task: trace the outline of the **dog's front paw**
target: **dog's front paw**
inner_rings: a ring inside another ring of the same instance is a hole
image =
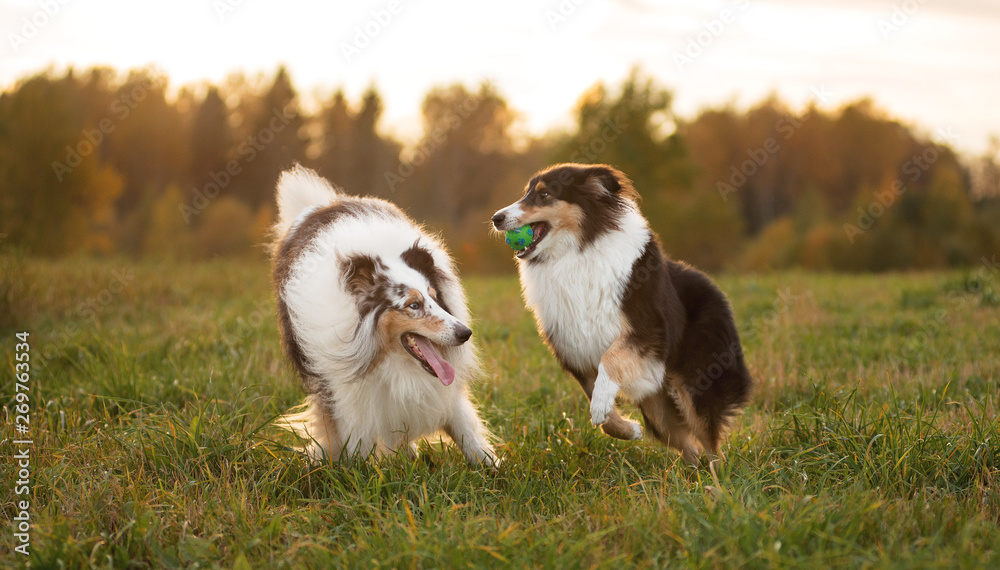
[[[609,378],[602,365],[599,366],[599,372],[596,380],[591,398],[591,414],[593,425],[598,426],[606,422],[615,405],[615,398],[619,390],[619,386]]]
[[[598,399],[595,393],[595,397],[591,403],[591,415],[592,423],[596,426],[603,424],[607,421],[610,414],[614,407],[614,398],[606,399],[607,398]]]

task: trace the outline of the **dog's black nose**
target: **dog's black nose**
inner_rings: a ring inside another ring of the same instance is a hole
[[[495,227],[499,229],[501,224],[505,221],[506,215],[501,212],[496,212],[491,219]]]
[[[462,343],[466,343],[472,335],[472,330],[468,327],[464,325],[460,325],[456,329],[455,334],[456,338]]]

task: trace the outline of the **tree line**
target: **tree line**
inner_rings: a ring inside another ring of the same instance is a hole
[[[798,266],[814,269],[863,271],[974,265],[1000,252],[1000,182],[997,140],[985,156],[962,160],[952,149],[949,132],[924,133],[895,119],[868,99],[828,111],[813,105],[795,111],[773,96],[744,111],[731,106],[706,109],[691,119],[673,113],[671,92],[637,69],[620,85],[597,84],[579,97],[572,127],[532,137],[517,134],[519,116],[493,84],[440,86],[427,93],[421,106],[422,138],[409,146],[385,134],[380,124],[384,104],[375,86],[353,102],[339,89],[307,113],[285,68],[262,80],[234,74],[224,82],[169,89],[168,78],[153,70],[94,69],[42,72],[22,80],[0,95],[0,231],[2,243],[42,257],[72,254],[158,256],[189,259],[262,254],[274,213],[273,190],[280,171],[297,162],[313,168],[348,192],[388,198],[444,237],[466,272],[509,270],[510,253],[486,225],[492,212],[518,198],[530,174],[547,164],[568,161],[612,164],[629,174],[643,198],[643,210],[671,255],[711,269],[762,270]]]

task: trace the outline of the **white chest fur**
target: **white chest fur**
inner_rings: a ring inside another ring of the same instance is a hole
[[[582,372],[596,372],[601,357],[621,332],[622,324],[621,299],[634,262],[641,254],[650,237],[645,220],[638,212],[632,211],[625,215],[621,224],[621,229],[600,237],[582,251],[577,247],[537,264],[520,262],[521,283],[526,302],[549,337],[554,348],[568,365]]]

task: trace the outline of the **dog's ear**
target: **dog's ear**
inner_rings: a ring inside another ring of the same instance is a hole
[[[406,265],[419,272],[431,281],[438,271],[431,252],[420,244],[419,240],[401,254],[401,258]]]
[[[617,195],[630,198],[634,200],[638,198],[638,195],[634,188],[630,179],[622,172],[610,166],[601,164],[589,167],[585,172],[586,180],[595,182],[608,193],[612,195]]]
[[[382,265],[381,261],[367,255],[361,254],[342,259],[344,280],[347,291],[356,296],[360,295],[374,288]]]
[[[445,283],[449,281],[447,274],[436,265],[430,250],[420,244],[419,240],[401,254],[401,259],[410,267],[423,275],[432,289],[436,290],[438,296],[433,298],[446,312],[451,313],[448,303],[444,298],[442,288]]]
[[[605,190],[610,193],[615,194],[619,193],[622,188],[617,176],[616,175],[617,170],[605,165],[597,165],[588,168],[585,172],[586,179],[595,181]]]

